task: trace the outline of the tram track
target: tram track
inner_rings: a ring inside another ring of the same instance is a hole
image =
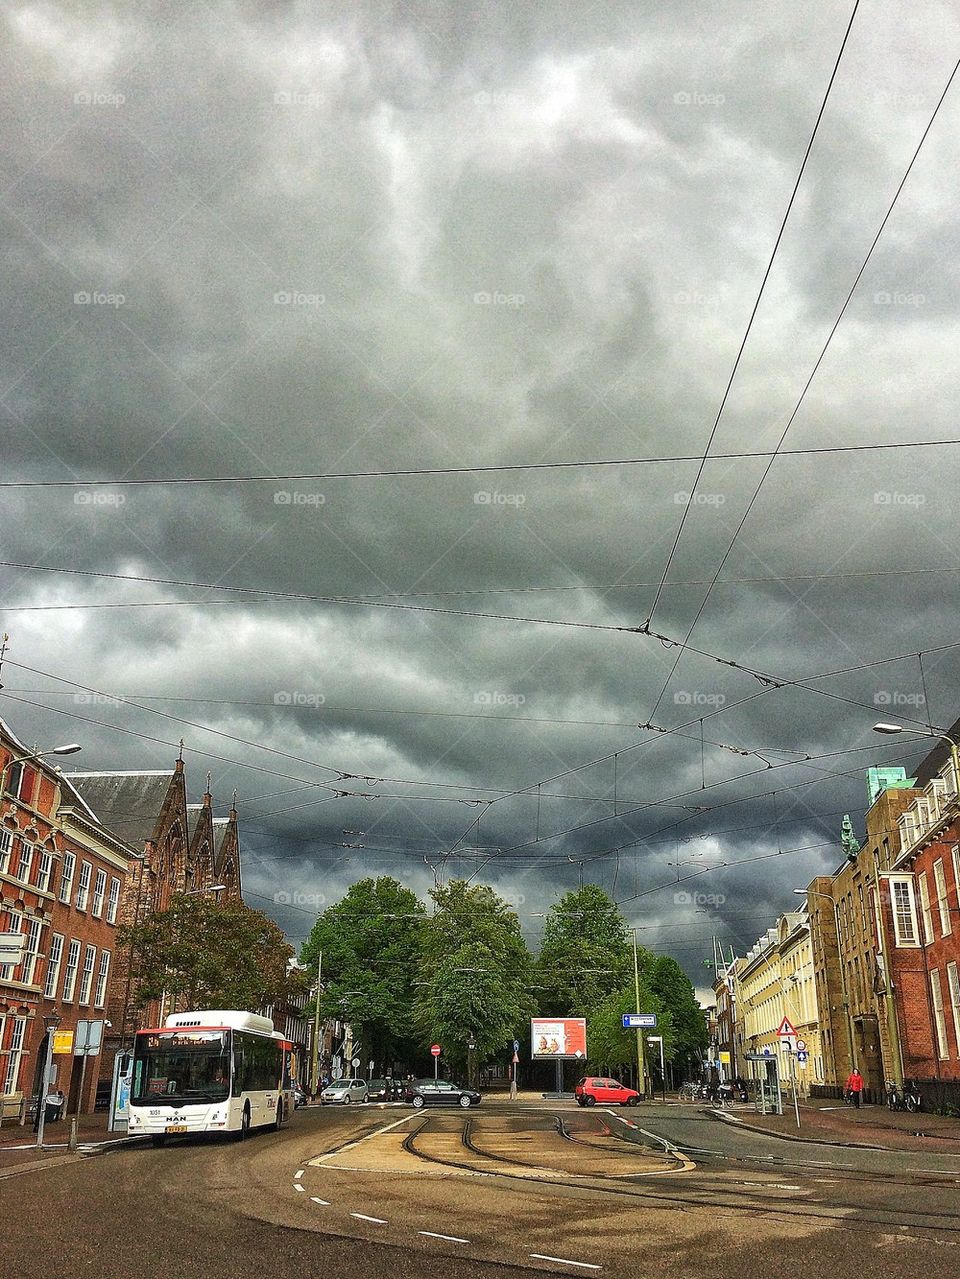
[[[616,1198],[666,1210],[681,1211],[697,1208],[729,1215],[773,1214],[787,1220],[809,1222],[858,1233],[910,1233],[925,1237],[949,1238],[951,1243],[960,1244],[960,1213],[899,1205],[889,1208],[850,1202],[823,1201],[803,1204],[784,1202],[780,1194],[762,1194],[741,1185],[732,1190],[671,1182],[669,1191],[648,1183],[640,1185],[631,1174],[579,1176],[487,1150],[476,1142],[474,1118],[465,1119],[459,1131],[460,1144],[470,1159],[441,1156],[424,1150],[418,1141],[442,1116],[427,1116],[402,1142],[405,1152],[424,1162],[484,1176],[527,1181],[542,1187],[548,1183],[569,1191]],[[915,1183],[880,1175],[860,1179],[916,1188]],[[594,1148],[571,1133],[562,1133],[562,1119],[556,1130],[572,1142]],[[477,1167],[476,1160],[488,1161],[493,1167]],[[454,1135],[447,1127],[443,1135]]]

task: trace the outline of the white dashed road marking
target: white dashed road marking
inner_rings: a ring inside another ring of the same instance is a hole
[[[528,1254],[532,1259],[536,1259],[598,1271],[602,1268],[600,1265],[567,1259],[541,1254]]]
[[[294,1180],[298,1180],[302,1177],[304,1173],[304,1169],[299,1169],[294,1175]]]
[[[298,1183],[294,1183],[294,1190],[301,1193],[305,1193],[305,1187]]]
[[[417,1232],[420,1235],[445,1241],[454,1242],[464,1244],[471,1242],[466,1239],[447,1235],[434,1232],[421,1230]]]
[[[357,1219],[376,1224],[388,1224],[385,1219],[381,1219],[355,1212],[351,1212],[351,1216]]]

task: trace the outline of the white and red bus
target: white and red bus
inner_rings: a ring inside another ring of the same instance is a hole
[[[279,1130],[295,1109],[291,1078],[292,1044],[276,1031],[270,1018],[242,1011],[207,1010],[169,1015],[163,1027],[138,1031],[135,1037],[128,1132],[132,1135],[151,1136],[155,1145],[163,1145],[169,1136],[203,1133],[233,1132],[244,1138],[251,1128],[269,1125]]]

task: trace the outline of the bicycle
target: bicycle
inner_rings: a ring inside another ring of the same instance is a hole
[[[678,1101],[683,1102],[692,1102],[702,1099],[702,1085],[696,1083],[688,1082],[682,1085],[678,1092]]]
[[[903,1092],[898,1090],[894,1081],[887,1080],[886,1083],[888,1108],[892,1111],[906,1111],[910,1113],[917,1113],[921,1108],[921,1096],[913,1081],[905,1080]]]

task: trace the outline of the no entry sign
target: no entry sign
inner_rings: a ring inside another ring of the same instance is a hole
[[[433,1044],[430,1049],[431,1053],[434,1057],[439,1057],[441,1054],[441,1046],[438,1044]]]

